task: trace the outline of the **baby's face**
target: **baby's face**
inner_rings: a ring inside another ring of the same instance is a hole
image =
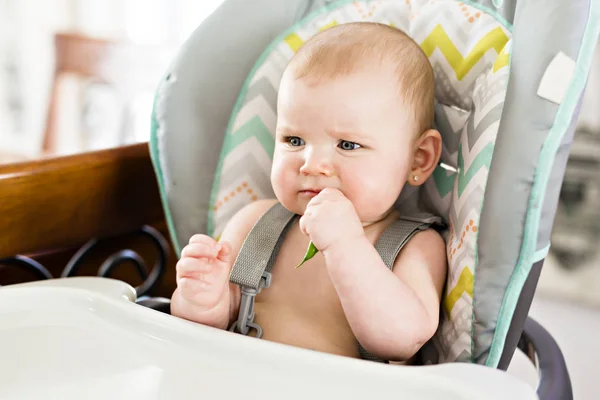
[[[408,177],[414,149],[414,125],[409,115],[410,110],[400,99],[397,92],[396,78],[391,68],[371,67],[331,80],[326,78],[314,83],[309,78],[295,79],[289,73],[283,78],[279,92],[276,140],[271,180],[277,198],[286,208],[295,213],[302,214],[311,198],[324,188],[330,187],[339,189],[353,204],[361,220],[367,223],[379,220],[391,209]]]

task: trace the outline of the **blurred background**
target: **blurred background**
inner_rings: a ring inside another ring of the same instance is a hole
[[[0,151],[2,160],[64,154],[111,147],[146,140],[149,132],[148,111],[151,107],[153,90],[176,50],[196,26],[220,4],[220,0],[0,0]]]
[[[176,51],[198,24],[220,5],[220,0],[0,0],[0,164],[115,147],[148,140],[149,118],[155,87]],[[594,354],[600,354],[600,346],[594,338],[600,327],[600,103],[600,59],[597,54],[584,101],[562,191],[552,239],[552,249],[544,267],[531,314],[549,329],[563,348],[572,376],[576,398],[592,398],[597,367]]]

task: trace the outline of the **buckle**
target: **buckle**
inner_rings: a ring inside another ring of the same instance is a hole
[[[258,324],[254,323],[254,311],[255,297],[263,288],[267,288],[271,285],[272,279],[271,273],[265,271],[262,276],[258,288],[256,289],[246,286],[241,286],[241,297],[238,318],[232,325],[229,331],[236,332],[246,335],[249,333],[251,329],[256,329],[256,338],[261,338],[263,333],[262,329]]]

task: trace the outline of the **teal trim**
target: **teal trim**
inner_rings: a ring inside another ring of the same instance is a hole
[[[525,223],[523,243],[520,256],[517,265],[509,282],[498,316],[498,321],[486,365],[496,368],[499,362],[513,315],[523,286],[528,276],[535,259],[537,238],[543,203],[546,189],[552,169],[555,155],[566,131],[570,124],[578,102],[583,93],[592,62],[594,52],[600,31],[600,12],[596,0],[591,0],[587,27],[585,29],[577,60],[575,73],[570,86],[562,103],[558,108],[554,123],[545,141],[540,153]]]
[[[174,225],[174,223],[168,202],[165,186],[164,174],[161,165],[157,135],[160,125],[156,117],[156,106],[161,92],[161,88],[164,82],[168,82],[168,74],[160,83],[155,93],[151,117],[151,128],[149,144],[150,156],[155,173],[157,177],[159,193],[163,208],[167,225],[175,253],[179,257],[181,253],[181,247],[178,241],[177,234]]]
[[[462,154],[462,144],[459,145],[458,156],[458,197],[461,196],[465,188],[477,172],[484,166],[489,168],[493,154],[494,147],[494,143],[490,142],[477,154],[471,164],[469,169],[465,172],[464,161]]]
[[[550,243],[543,248],[536,251],[533,256],[532,262],[533,264],[544,259],[548,254],[551,246]]]
[[[470,337],[471,341],[471,350],[470,359],[471,363],[475,363],[475,317],[476,315],[475,310],[477,306],[477,277],[479,257],[479,238],[481,230],[476,231],[476,237],[474,247],[473,278],[472,309],[473,311],[471,317],[471,333]],[[488,13],[496,18],[496,20],[504,26],[511,34],[508,44],[513,40],[512,31],[513,25],[507,21],[497,13],[489,8],[479,5],[467,0],[464,2],[483,11]],[[509,78],[506,80],[505,89],[506,92],[510,79],[510,75],[512,68],[512,44],[510,50],[508,53],[509,60],[506,68],[508,68]],[[481,216],[483,211],[484,201],[482,201],[479,210],[478,215]],[[488,169],[490,164],[488,162]],[[491,156],[493,158],[493,152]]]

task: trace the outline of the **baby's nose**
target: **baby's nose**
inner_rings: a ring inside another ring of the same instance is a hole
[[[305,159],[303,164],[300,169],[300,172],[305,175],[313,175],[332,176],[334,172],[334,168],[330,159],[324,155],[320,155],[315,152],[310,152]]]

